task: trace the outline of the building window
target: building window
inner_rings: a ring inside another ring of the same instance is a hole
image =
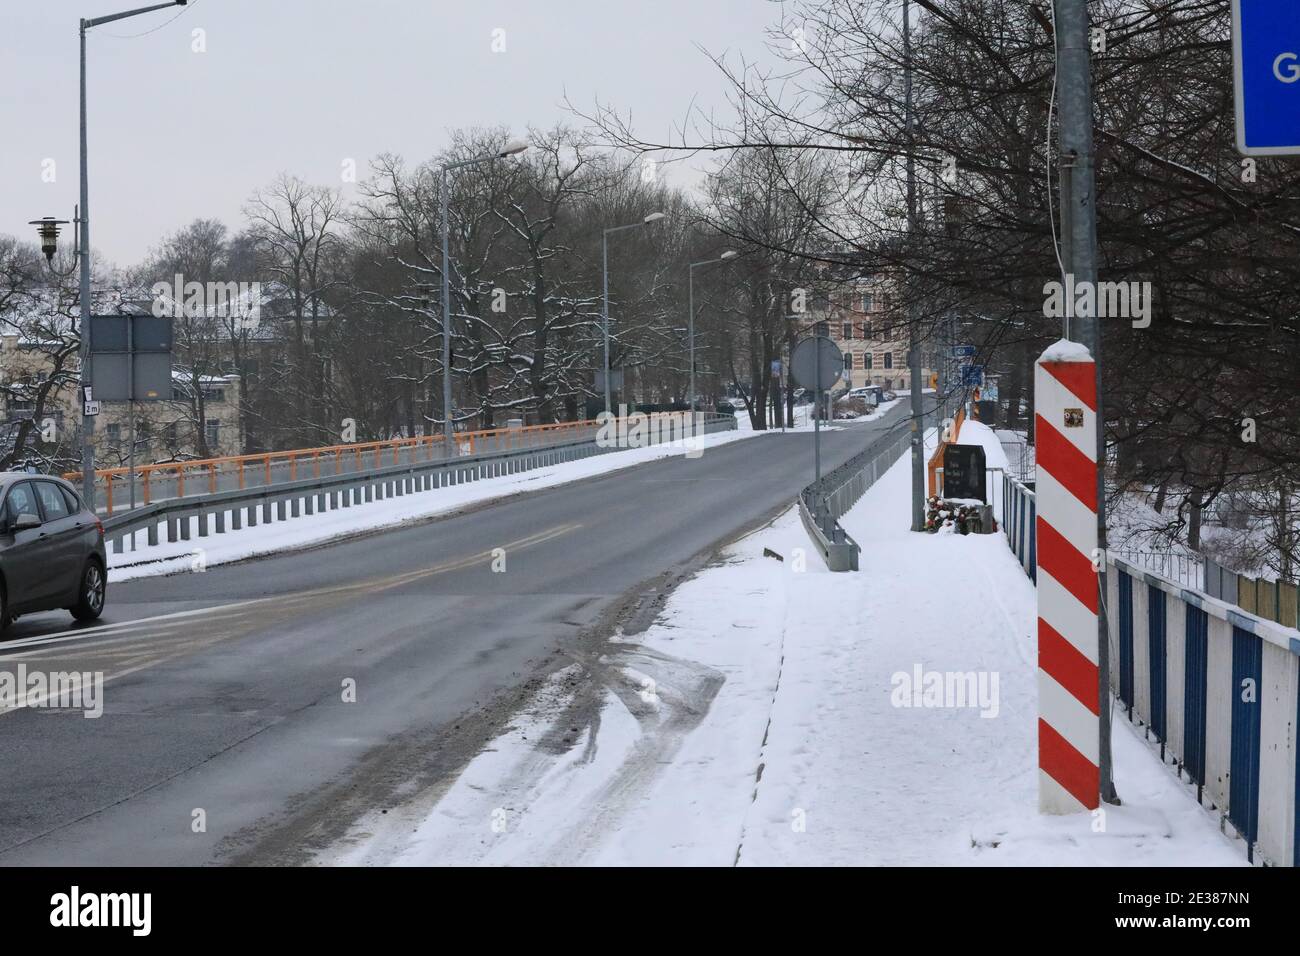
[[[176,422],[171,422],[166,425],[164,431],[164,441],[168,446],[172,446],[176,445],[178,438],[178,427]]]
[[[824,337],[828,336],[828,323],[824,321],[819,321],[814,326],[814,335],[820,337]]]
[[[869,352],[863,354],[863,368],[870,371],[873,367],[873,354]]]
[[[871,337],[872,328],[870,322],[861,322],[859,331],[861,338],[865,340]]]
[[[844,352],[844,368],[851,371],[853,366],[853,356],[851,352]]]
[[[845,340],[853,340],[853,322],[842,322],[842,338]]]
[[[889,369],[893,368],[893,352],[887,352],[884,356],[884,368]]]
[[[206,443],[211,451],[219,445],[220,426],[220,419],[206,419],[205,426]]]
[[[874,311],[874,296],[870,293],[864,293],[861,298],[861,312],[868,313]]]
[[[107,427],[107,437],[109,441],[115,444],[121,442],[121,425],[118,423],[110,423]]]

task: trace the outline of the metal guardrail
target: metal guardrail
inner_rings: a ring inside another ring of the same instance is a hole
[[[801,518],[808,533],[832,572],[858,570],[860,547],[838,523],[878,478],[910,448],[912,433],[909,429],[896,436],[886,436],[874,442],[865,450],[823,476],[820,492],[815,481],[801,491],[798,500]]]
[[[1127,564],[1159,574],[1185,587],[1209,591],[1205,586],[1205,559],[1199,554],[1180,553],[1170,549],[1140,549],[1107,547],[1108,556],[1121,559]]]
[[[194,460],[96,470],[96,497],[102,513],[112,515],[130,507],[133,489],[138,507],[166,499],[286,483],[327,474],[359,473],[389,465],[411,464],[447,457],[443,435],[395,439]],[[595,420],[458,432],[454,440],[458,455],[501,453],[596,436],[601,424]],[[64,474],[64,478],[79,483],[80,472]]]
[[[114,555],[126,552],[128,540],[144,530],[148,545],[158,545],[163,533],[170,544],[275,521],[283,521],[381,500],[549,466],[614,451],[626,450],[627,444],[599,445],[594,437],[528,449],[422,461],[259,486],[163,500],[103,519],[106,543]],[[685,421],[666,416],[644,435],[644,444],[662,444],[691,437]],[[737,427],[734,416],[701,414],[698,435],[733,430]]]

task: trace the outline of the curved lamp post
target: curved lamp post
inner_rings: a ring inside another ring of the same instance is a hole
[[[688,310],[689,368],[690,410],[693,416],[696,409],[695,359],[695,347],[694,324],[695,312],[693,304],[693,276],[695,268],[732,259],[739,254],[733,250],[726,250],[719,257],[688,264]]]
[[[604,372],[604,410],[608,415],[611,411],[610,363],[609,295],[608,284],[608,235],[650,224],[666,218],[662,212],[652,212],[644,217],[642,221],[626,225],[604,228],[602,236],[603,286],[602,307],[602,321],[604,352],[603,364]]]
[[[82,389],[92,384],[89,214],[88,209],[86,31],[96,26],[175,6],[185,6],[189,0],[170,0],[165,2],[110,15],[79,21],[80,43],[80,202],[74,218],[79,226],[78,249],[74,261],[80,272],[79,285],[80,340],[79,355]],[[93,512],[96,508],[94,448],[94,417],[85,415],[84,389],[79,399],[82,403],[82,495],[87,505]],[[67,222],[47,217],[30,223],[38,227],[43,252],[51,265],[57,246],[59,228]]]

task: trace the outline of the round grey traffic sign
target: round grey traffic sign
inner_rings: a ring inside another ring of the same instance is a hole
[[[791,357],[791,373],[797,384],[807,389],[829,390],[836,384],[844,369],[843,353],[834,342],[823,336],[804,339],[795,345]]]

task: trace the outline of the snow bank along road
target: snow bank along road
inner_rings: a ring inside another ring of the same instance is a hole
[[[0,778],[0,864],[169,864],[302,862],[343,835],[366,810],[398,804],[408,795],[444,786],[506,724],[516,705],[550,673],[591,655],[623,621],[649,621],[672,584],[726,541],[784,508],[811,475],[811,434],[766,435],[709,449],[698,459],[676,457],[478,506],[424,523],[289,554],[115,585],[101,626],[71,629],[66,615],[40,615],[18,621],[0,645],[0,670],[103,671],[103,716],[87,720],[79,711],[23,708],[0,714],[0,749],[9,757]],[[905,417],[901,407],[879,420],[823,434],[823,463],[832,468]]]

